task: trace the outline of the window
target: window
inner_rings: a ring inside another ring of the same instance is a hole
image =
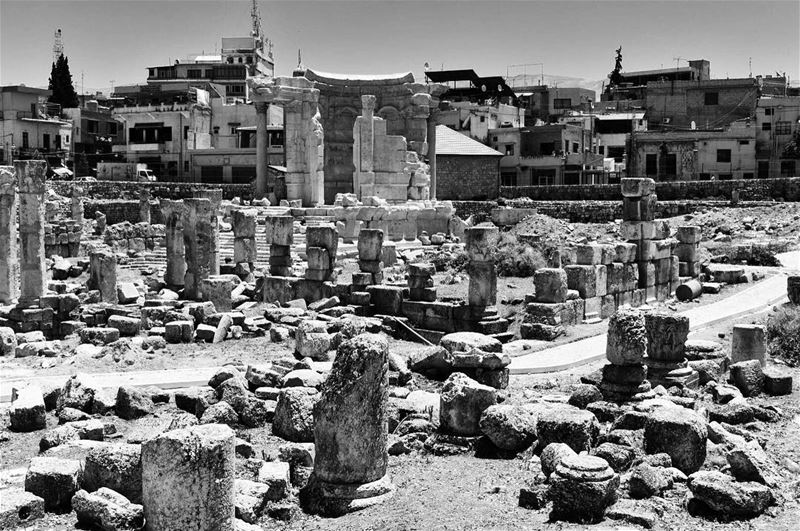
[[[564,153],[569,153],[569,141],[565,140],[564,143]]]
[[[189,172],[189,161],[184,161],[184,173]]]
[[[94,134],[98,133],[98,121],[96,120],[87,120],[86,127],[86,132],[90,134]]]
[[[44,150],[49,150],[50,148],[50,135],[46,133],[44,134],[43,135],[43,141],[42,145]]]
[[[765,161],[761,160],[763,161],[758,161],[758,178],[769,178],[769,161]]]
[[[766,122],[762,124],[762,131],[771,131],[771,123],[767,122]]]
[[[731,149],[717,149],[717,163],[731,163]]]
[[[238,63],[243,63],[243,59],[242,57],[238,57]]]
[[[486,117],[484,116],[480,116],[480,123],[485,123],[486,119]]]
[[[108,122],[108,134],[111,136],[115,136],[119,133],[116,132],[118,131],[117,126],[118,124],[115,122]]]
[[[781,160],[781,176],[795,176],[795,160]]]
[[[677,157],[675,153],[668,153],[665,157],[665,174],[668,176],[677,176]]]
[[[269,131],[268,134],[269,146],[275,147],[276,146],[284,146],[284,131],[279,130],[277,131]]]
[[[766,108],[765,107],[764,112],[765,116],[772,116],[774,113],[774,109],[770,107]]]
[[[710,173],[700,173],[699,176],[699,180],[704,181],[709,181],[710,179]]]
[[[556,169],[532,169],[532,181],[536,184],[542,186],[547,186],[555,184],[555,179]]]
[[[706,92],[704,96],[705,96],[704,99],[705,105],[718,105],[718,98],[719,96],[718,92]]]
[[[754,174],[751,172],[745,172],[747,173],[743,173],[743,179],[752,179],[754,178]]]
[[[61,148],[61,135],[56,135],[55,138],[55,148],[56,150],[60,150]]]
[[[198,69],[189,69],[187,72],[187,77],[190,79],[200,79],[202,75],[202,70]]]
[[[22,148],[24,149],[28,149],[29,147],[29,137],[28,132],[23,132],[22,135]]]
[[[149,77],[155,77],[155,70],[154,68],[150,68],[148,69]]]
[[[739,143],[739,145],[749,145],[750,143],[750,141],[748,140],[740,140]]]
[[[202,183],[223,183],[223,166],[200,166],[200,175]]]
[[[776,135],[791,135],[791,121],[779,121],[776,123],[775,132]]]
[[[517,186],[517,175],[516,171],[510,172],[505,172],[505,171],[501,173],[501,186]]]
[[[229,85],[227,86],[226,87],[226,95],[241,95],[245,94],[244,85]]]
[[[723,181],[732,180],[733,176],[732,174],[720,174],[719,179],[719,180]]]
[[[504,154],[507,156],[513,156],[514,154],[514,144],[506,144],[504,148]]]
[[[574,142],[572,144],[572,149],[573,153],[579,153],[579,144]]]
[[[248,64],[252,64],[252,56],[247,56],[246,59],[246,63]]]
[[[646,154],[645,165],[645,174],[648,176],[653,176],[657,175],[657,154],[651,153],[653,154]]]
[[[546,142],[540,144],[540,155],[544,156],[551,155],[555,152],[555,144],[552,142]]]
[[[189,126],[184,126],[183,129],[183,138],[184,140],[188,140]]]
[[[567,109],[571,108],[572,104],[570,98],[554,98],[554,109]]]

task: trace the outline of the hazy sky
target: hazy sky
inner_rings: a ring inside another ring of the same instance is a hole
[[[277,75],[289,75],[297,63],[297,49],[301,48],[305,65],[319,70],[348,73],[388,73],[410,71],[421,75],[425,61],[434,69],[473,68],[481,75],[505,75],[508,64],[544,63],[544,74],[578,77],[590,80],[604,79],[613,67],[614,50],[622,44],[624,69],[633,70],[675,66],[675,57],[710,60],[713,77],[747,77],[750,56],[754,75],[785,71],[793,81],[800,80],[800,0],[776,1],[573,1],[391,1],[259,0],[263,24],[274,45]],[[246,36],[250,29],[250,0],[82,0],[0,0],[0,83],[46,86],[52,60],[53,32],[60,26],[76,89],[80,92],[81,71],[86,92],[117,85],[146,82],[146,66],[164,65],[202,50],[213,54],[223,36]],[[538,73],[539,66],[528,68],[528,73]]]

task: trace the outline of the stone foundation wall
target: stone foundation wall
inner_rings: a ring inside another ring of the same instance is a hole
[[[671,201],[713,198],[720,198],[730,200],[732,191],[738,189],[740,200],[757,201],[769,200],[800,201],[800,177],[789,177],[785,178],[714,181],[696,181],[662,182],[656,183],[656,192],[660,201]],[[611,185],[582,185],[501,187],[500,196],[506,198],[520,198],[525,197],[540,201],[569,201],[592,200],[621,201],[620,187],[616,184]]]
[[[111,225],[127,221],[135,223],[140,221],[139,200],[103,200],[90,200],[84,202],[84,217],[88,220],[94,220],[97,212],[101,212],[106,215],[106,221],[108,225]],[[151,223],[158,224],[164,224],[164,218],[157,201],[150,201]]]
[[[437,199],[444,200],[492,200],[498,198],[499,184],[499,156],[471,156],[437,155]]]
[[[493,201],[451,201],[455,210],[456,215],[465,221],[470,216],[476,216],[473,218],[477,223],[491,219],[491,214],[492,210],[498,207],[498,203]]]
[[[138,252],[151,251],[158,247],[165,246],[165,227],[161,224],[154,224],[140,223],[132,224],[128,221],[107,226],[103,236],[104,242],[107,245],[115,252],[125,252],[129,250],[133,250]]]
[[[138,199],[140,191],[145,188],[149,189],[152,198],[179,199],[194,197],[196,191],[212,189],[221,189],[223,193],[223,199],[232,199],[239,196],[243,201],[253,199],[254,187],[249,184],[213,184],[170,182],[159,182],[149,183],[126,181],[103,181],[74,183],[70,181],[48,181],[48,186],[60,195],[67,197],[71,195],[72,188],[77,184],[83,189],[87,198],[102,199]]]

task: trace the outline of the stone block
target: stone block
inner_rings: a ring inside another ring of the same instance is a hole
[[[627,263],[636,262],[637,244],[633,243],[620,243],[615,245],[615,253],[614,262]],[[638,240],[639,238],[633,238]]]
[[[46,428],[46,423],[45,404],[41,388],[35,385],[26,385],[12,390],[12,400],[11,407],[9,411],[10,419],[10,427],[13,431],[20,432],[26,432],[38,430]]]
[[[23,528],[30,525],[34,521],[44,517],[44,502],[42,498],[19,488],[5,488],[0,491],[0,529],[14,529]]]
[[[265,221],[265,228],[266,242],[270,245],[291,246],[293,243],[294,218],[291,216],[268,216]]]
[[[767,348],[766,341],[766,327],[762,325],[744,324],[740,324],[733,327],[731,350],[731,362],[736,363],[741,361],[754,360],[758,360],[762,367],[766,367]]]
[[[194,332],[194,322],[187,320],[183,321],[174,321],[165,324],[165,340],[169,343],[186,343],[191,342]]]
[[[403,287],[389,286],[379,286],[376,285],[367,287],[367,291],[370,295],[371,302],[374,306],[377,313],[392,315],[402,315],[403,291]]]
[[[72,498],[72,507],[76,514],[78,522],[82,525],[105,530],[124,531],[134,531],[142,529],[144,524],[143,506],[132,503],[123,495],[104,487],[92,493],[80,489]]]
[[[97,327],[87,327],[78,331],[79,336],[84,343],[89,343],[97,345],[105,345],[117,341],[120,337],[120,332],[117,328]]]
[[[566,270],[558,268],[544,268],[537,270],[534,274],[534,282],[536,294],[536,301],[545,303],[562,303],[566,301],[568,286],[568,279]]]
[[[138,290],[134,284],[130,282],[124,282],[117,285],[117,296],[119,304],[128,304],[135,303],[140,296]]]
[[[77,460],[51,457],[33,457],[31,461],[25,477],[25,490],[43,499],[45,510],[52,512],[68,512],[71,508],[72,497],[79,489],[82,471],[81,461]]]
[[[139,333],[141,326],[141,319],[118,315],[113,315],[108,318],[107,326],[111,328],[116,328],[119,332],[119,336],[134,336]]]
[[[699,244],[702,240],[702,232],[700,226],[679,226],[677,230],[677,234],[676,236],[679,242],[686,244]]]
[[[612,262],[616,253],[616,249],[613,246],[594,243],[582,245],[577,246],[576,254],[577,258],[577,264],[582,265],[607,265]]]
[[[573,265],[564,268],[567,278],[567,288],[577,290],[581,298],[587,299],[606,295],[608,286],[607,269],[605,265]],[[537,299],[538,297],[538,288],[537,290]]]
[[[623,197],[634,198],[638,198],[643,197],[655,192],[655,181],[650,178],[625,178],[620,180],[621,193]]]
[[[699,244],[695,243],[678,243],[675,247],[674,251],[679,260],[683,262],[696,262],[698,259]]]

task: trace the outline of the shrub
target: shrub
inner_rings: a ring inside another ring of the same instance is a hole
[[[494,254],[498,276],[504,276],[525,277],[532,276],[537,269],[545,267],[546,263],[541,251],[526,243],[520,243],[514,234],[510,233],[502,233],[497,248]]]
[[[465,250],[461,249],[460,250],[451,252],[437,252],[431,255],[427,256],[428,261],[432,263],[435,267],[437,272],[444,272],[450,270],[457,272],[463,271],[466,267],[468,260],[468,256]]]
[[[767,334],[768,348],[771,356],[780,358],[791,366],[796,366],[800,365],[800,308],[785,307],[770,315],[767,321]]]

